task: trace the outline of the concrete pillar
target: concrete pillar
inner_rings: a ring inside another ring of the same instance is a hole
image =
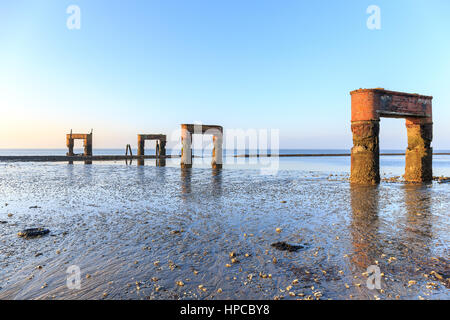
[[[222,150],[223,140],[222,133],[215,135],[213,135],[213,147],[212,158],[212,162],[211,164],[213,169],[220,169],[222,168],[223,160]]]
[[[166,141],[164,140],[160,140],[159,142],[157,154],[163,158],[158,158],[156,161],[157,166],[163,167],[166,166],[166,158],[165,160],[166,152]]]
[[[379,114],[376,112],[380,103],[380,98],[377,92],[369,90],[357,91],[351,92],[351,128],[353,136],[353,147],[351,151],[351,175],[350,179],[351,183],[362,184],[376,184],[380,182],[379,165]]]
[[[137,148],[137,155],[139,156],[143,156],[145,153],[145,139],[140,135],[138,135]],[[137,159],[137,165],[139,166],[143,166],[145,163],[144,159]]]
[[[365,184],[376,184],[380,182],[379,165],[379,120],[373,121],[362,121],[352,122],[351,126],[353,135],[353,147],[351,151],[351,177],[350,179],[352,183]]]
[[[68,148],[67,156],[73,156],[74,154],[74,140],[75,139],[71,138],[71,135],[67,135],[66,138],[66,144]],[[72,164],[73,164],[73,161],[70,161],[67,163]]]
[[[87,156],[92,156],[92,134],[87,134],[84,140],[84,155]],[[90,160],[85,160],[85,164],[92,164],[92,161]]]
[[[71,135],[67,135],[66,140],[66,144],[68,148],[68,152],[67,155],[69,156],[73,156],[74,154],[74,139],[69,136]]]
[[[166,141],[161,140],[159,146],[159,155],[164,156],[166,156]]]
[[[192,168],[192,136],[188,129],[182,126],[181,139],[182,146],[181,155],[181,168]]]
[[[408,119],[407,117],[406,122],[408,141],[408,146],[406,153],[405,173],[404,177],[406,181],[418,183],[427,182],[431,182],[433,177],[432,170],[432,151],[431,144],[433,136],[432,121],[427,119]]]
[[[143,156],[145,153],[145,139],[140,135],[138,135],[137,148],[137,155],[139,156]]]
[[[93,155],[92,150],[92,134],[88,134],[84,140],[84,155],[87,156],[91,156]]]

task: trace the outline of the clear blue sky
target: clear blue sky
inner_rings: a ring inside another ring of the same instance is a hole
[[[208,124],[219,124],[227,128],[280,128],[281,148],[351,148],[349,91],[362,87],[383,87],[387,89],[433,95],[435,149],[450,148],[450,1],[354,0],[331,1],[201,0],[155,0],[129,1],[109,0],[35,1],[3,0],[0,4],[0,148],[23,147],[65,147],[65,134],[72,128],[76,131],[88,131],[94,127],[96,147],[124,147],[126,143],[136,144],[136,133],[168,133],[178,128],[180,123],[199,121]],[[407,146],[403,119],[382,121],[381,147],[403,149]],[[66,8],[73,3],[81,8],[81,30],[68,30]],[[381,30],[369,30],[366,26],[368,15],[365,10],[372,4],[381,7]]]

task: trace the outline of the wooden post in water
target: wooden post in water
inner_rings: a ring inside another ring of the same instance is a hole
[[[127,144],[126,146],[126,150],[125,157],[126,155],[125,161],[127,166],[128,164],[128,151],[130,154],[130,165],[132,164],[133,154],[132,155],[132,150],[130,144]]]

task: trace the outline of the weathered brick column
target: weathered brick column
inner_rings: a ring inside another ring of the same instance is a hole
[[[433,135],[433,131],[432,124],[422,119],[407,119],[406,123],[408,139],[408,147],[406,151],[405,174],[405,180],[411,182],[431,182],[433,177],[432,170],[432,152],[431,143]]]
[[[160,140],[158,144],[158,149],[157,153],[158,157],[156,161],[156,165],[162,167],[166,166],[166,158],[165,160],[166,152],[166,141],[164,140]],[[161,156],[162,158],[159,157]]]
[[[159,146],[158,155],[162,156],[166,156],[166,142],[165,140],[161,140],[159,143]]]
[[[223,164],[222,163],[223,156],[222,153],[223,137],[221,132],[219,132],[213,135],[213,143],[212,162],[211,164],[213,169],[221,169]]]
[[[376,107],[379,102],[378,96],[371,91],[364,91],[362,92],[352,92],[351,97],[352,109],[351,128],[353,136],[353,147],[351,151],[351,182],[361,184],[376,184],[380,182],[379,165],[379,116],[376,112]]]
[[[379,121],[360,121],[356,122],[353,122],[351,126],[353,137],[353,147],[351,151],[351,182],[363,184],[376,184],[380,182],[379,165]]]
[[[428,182],[432,180],[432,150],[431,146],[432,136],[432,97],[401,92],[388,91],[381,88],[374,89],[360,89],[351,92],[352,114],[351,120],[354,145],[352,149],[351,160],[351,182],[361,184],[375,184],[380,182],[379,169],[379,125],[380,117],[401,118],[406,118],[406,124],[408,136],[408,147],[406,151],[405,180],[409,182]]]
[[[187,126],[188,125],[182,125],[181,128],[181,142],[182,146],[181,155],[181,168],[192,168],[192,135]]]
[[[87,156],[92,156],[93,154],[92,150],[93,148],[92,133],[88,134],[87,134],[84,139],[84,155]],[[86,159],[85,164],[92,164],[92,162],[91,160],[87,160]]]
[[[84,155],[87,156],[92,156],[93,143],[92,138],[92,132],[91,134],[87,134],[84,138]]]
[[[137,155],[139,156],[143,156],[145,153],[145,137],[144,139],[143,135],[138,134],[137,145]]]
[[[74,156],[74,139],[72,138],[72,134],[67,134],[66,137],[66,145],[68,148],[67,156]]]

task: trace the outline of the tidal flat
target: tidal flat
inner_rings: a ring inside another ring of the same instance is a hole
[[[334,164],[314,169],[313,164],[300,168],[282,167],[275,175],[267,175],[254,168],[225,168],[219,171],[204,167],[182,170],[175,165],[165,167],[126,165],[119,163],[92,164],[0,163],[0,299],[449,299],[450,256],[449,251],[450,229],[450,184],[411,185],[385,180],[378,186],[353,186],[349,184],[347,170],[336,169]],[[379,266],[381,273],[381,289],[369,289],[367,268],[372,265]],[[25,239],[17,235],[22,229],[46,227],[51,233],[37,238]],[[67,287],[68,269],[72,266],[79,267],[81,283],[79,289]],[[275,243],[285,243],[299,250],[285,250]]]

